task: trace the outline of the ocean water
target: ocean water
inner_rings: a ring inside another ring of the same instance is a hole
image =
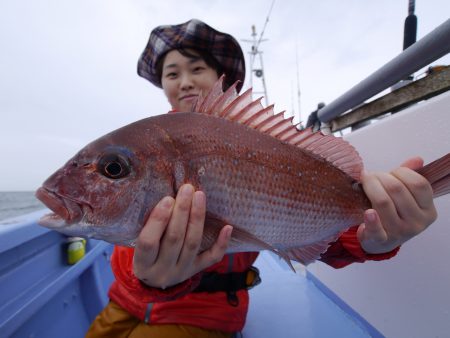
[[[0,192],[0,221],[9,218],[26,214],[37,210],[46,208],[40,201],[36,199],[34,195],[34,191],[7,192]]]

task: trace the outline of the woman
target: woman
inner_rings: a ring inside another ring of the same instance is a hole
[[[116,279],[109,292],[111,302],[94,321],[87,337],[229,337],[243,328],[248,308],[248,288],[258,282],[257,271],[251,267],[258,253],[243,253],[224,255],[232,230],[230,225],[223,227],[216,242],[211,249],[197,255],[204,225],[206,200],[204,193],[187,184],[181,187],[175,199],[167,196],[154,208],[139,237],[135,249],[116,247],[111,261]],[[205,92],[209,90],[222,73],[226,75],[226,87],[237,81],[241,81],[236,90],[241,89],[245,74],[245,66],[242,50],[234,38],[227,34],[219,32],[199,20],[191,20],[183,24],[171,26],[159,26],[152,31],[149,41],[138,62],[138,73],[155,85],[162,88],[174,112],[189,111],[201,91]],[[321,260],[337,268],[356,262],[387,259],[395,255],[400,245],[425,229],[436,217],[431,188],[426,180],[412,170],[422,165],[421,159],[412,159],[390,173],[366,173],[362,180],[363,187],[374,208],[366,211],[363,224],[352,227],[337,240],[322,256]]]

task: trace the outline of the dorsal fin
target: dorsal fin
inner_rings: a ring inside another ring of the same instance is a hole
[[[212,88],[206,95],[200,94],[198,100],[191,111],[221,117],[242,124],[278,139],[282,141],[298,147],[309,153],[319,157],[327,161],[340,169],[355,180],[359,182],[363,167],[361,158],[353,146],[341,138],[335,137],[332,135],[325,135],[320,132],[313,132],[311,128],[300,130],[292,123],[293,118],[284,118],[284,112],[274,114],[273,105],[264,108],[261,103],[261,98],[253,101],[251,88],[240,95],[237,94],[236,89],[237,82],[230,87],[225,93],[222,88],[224,76],[222,75]]]

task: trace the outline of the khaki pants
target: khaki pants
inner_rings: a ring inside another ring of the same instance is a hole
[[[114,302],[110,302],[96,318],[91,325],[86,335],[86,338],[151,338],[189,338],[193,337],[204,338],[232,338],[233,334],[215,330],[209,330],[187,325],[166,324],[156,325],[149,325],[142,321],[131,315]]]

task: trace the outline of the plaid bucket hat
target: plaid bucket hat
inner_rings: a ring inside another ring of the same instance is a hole
[[[159,26],[152,30],[147,44],[138,61],[138,74],[158,87],[162,88],[160,75],[157,74],[156,66],[161,57],[171,50],[176,49],[194,49],[211,54],[221,66],[226,76],[225,81],[229,86],[238,80],[241,81],[236,88],[238,93],[242,87],[245,77],[245,59],[241,48],[238,43],[231,35],[217,31],[200,20],[193,19],[185,23],[177,25],[165,25]]]

